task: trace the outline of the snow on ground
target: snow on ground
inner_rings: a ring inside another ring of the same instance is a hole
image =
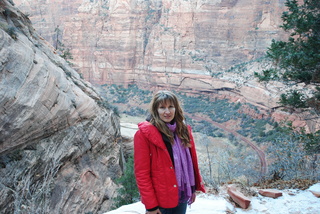
[[[320,183],[317,183],[309,188],[308,190],[297,190],[293,189],[287,190],[280,190],[284,195],[276,199],[266,197],[259,195],[251,198],[251,203],[248,209],[236,208],[229,202],[227,194],[214,195],[212,194],[199,194],[196,199],[195,203],[190,206],[187,210],[187,214],[224,214],[228,213],[247,214],[320,214],[320,198],[315,197],[309,190],[320,192]],[[132,204],[123,206],[115,210],[105,213],[106,214],[145,214],[145,210],[144,205],[140,202]]]

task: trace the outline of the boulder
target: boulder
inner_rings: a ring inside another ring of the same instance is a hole
[[[320,198],[320,192],[319,191],[315,191],[311,190],[309,191],[315,196],[319,198]]]
[[[261,189],[260,191],[259,189],[259,194],[263,196],[275,198],[277,198],[281,196],[282,196],[282,192],[279,191],[274,189]]]
[[[229,186],[227,192],[231,198],[232,198],[234,202],[240,206],[241,208],[246,209],[248,208],[251,202],[251,200],[239,191],[233,186]]]

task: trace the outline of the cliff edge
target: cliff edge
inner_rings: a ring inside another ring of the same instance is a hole
[[[103,209],[107,209],[111,203],[110,199],[115,192],[116,186],[113,181],[121,172],[120,162],[120,124],[117,116],[89,83],[80,78],[79,74],[72,69],[38,33],[34,30],[28,17],[14,7],[12,1],[5,0],[0,2],[0,179],[1,192],[0,209],[3,213],[60,213],[96,213]]]

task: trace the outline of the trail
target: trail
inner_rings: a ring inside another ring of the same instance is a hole
[[[266,160],[265,153],[253,143],[245,137],[233,130],[229,129],[223,125],[214,121],[207,117],[204,118],[204,117],[193,115],[190,114],[185,112],[186,115],[191,118],[199,121],[203,120],[208,122],[221,129],[225,130],[225,131],[230,133],[236,137],[249,145],[257,154],[259,158],[261,167],[260,171],[261,175],[261,176],[265,176],[267,172],[267,164]]]

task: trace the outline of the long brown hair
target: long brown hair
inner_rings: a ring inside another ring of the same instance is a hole
[[[157,127],[157,129],[168,137],[172,145],[174,141],[174,137],[173,134],[169,129],[164,121],[160,119],[159,112],[158,114],[158,109],[160,105],[167,102],[171,102],[174,105],[175,109],[174,121],[176,122],[176,133],[181,140],[183,145],[186,147],[190,147],[191,146],[190,142],[190,138],[189,134],[188,129],[185,123],[185,118],[183,114],[183,111],[176,95],[173,93],[169,91],[158,91],[153,97],[153,98],[150,104],[150,123]]]

